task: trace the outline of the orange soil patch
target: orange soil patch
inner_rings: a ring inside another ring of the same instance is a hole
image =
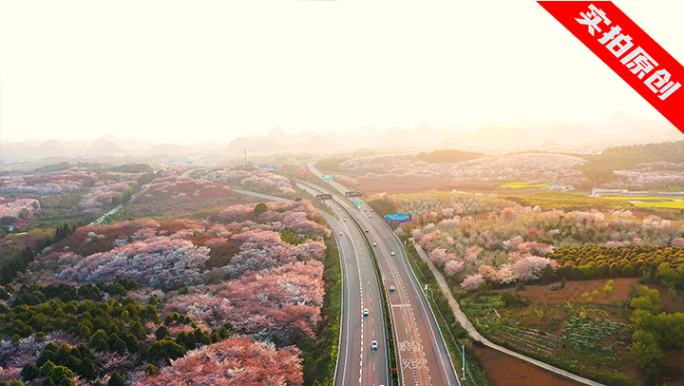
[[[609,279],[587,281],[567,282],[565,288],[551,292],[551,286],[559,286],[559,283],[545,286],[526,286],[525,290],[518,292],[523,296],[530,300],[534,305],[543,304],[555,304],[568,302],[575,303],[580,303],[589,302],[588,298],[585,298],[581,295],[586,292],[590,294],[595,290],[599,290],[599,295],[591,299],[590,303],[603,304],[613,304],[625,302],[629,299],[632,290],[637,282],[637,278],[615,278],[613,285],[613,289],[606,300],[603,289]]]
[[[485,370],[488,377],[494,386],[522,386],[543,385],[566,386],[575,386],[575,383],[557,377],[509,356],[488,348],[475,348],[479,354],[481,363]]]
[[[677,293],[677,298],[673,299],[668,293],[668,289],[661,286],[656,286],[649,284],[648,287],[656,289],[659,291],[663,306],[662,312],[668,312],[666,313],[684,312],[684,291],[678,290]]]
[[[666,366],[669,366],[679,368],[680,374],[684,372],[684,350],[663,350],[666,357]],[[670,380],[662,380],[658,384],[666,382],[668,386],[684,386],[684,379],[678,378],[680,379]]]

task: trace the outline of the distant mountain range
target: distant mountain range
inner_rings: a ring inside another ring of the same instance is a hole
[[[185,145],[145,142],[141,142],[133,138],[126,140],[107,134],[95,140],[86,141],[28,140],[14,143],[5,141],[0,142],[0,159],[79,156],[144,155],[177,155],[208,152],[234,154],[246,150],[250,153],[272,153],[302,151],[311,152],[331,152],[366,148],[377,149],[401,148],[406,149],[427,150],[447,147],[487,152],[520,151],[529,150],[574,151],[580,150],[599,151],[605,147],[682,139],[684,135],[669,123],[639,119],[623,112],[616,112],[599,124],[584,122],[569,124],[559,119],[545,122],[521,118],[501,123],[486,123],[472,130],[464,126],[442,125],[436,127],[424,120],[411,129],[393,126],[383,130],[371,125],[363,126],[348,132],[329,131],[322,134],[307,130],[289,134],[278,125],[265,136],[252,133],[235,139],[229,143],[208,142]]]

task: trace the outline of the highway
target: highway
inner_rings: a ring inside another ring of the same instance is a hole
[[[389,291],[390,310],[397,349],[398,366],[402,385],[440,386],[460,385],[460,383],[434,315],[420,286],[409,265],[405,248],[380,216],[372,212],[369,206],[362,204],[360,210],[347,199],[334,196],[335,203],[340,205],[355,216],[363,229],[368,229],[369,241],[376,243],[376,252],[386,289],[395,286],[396,291]],[[321,193],[332,193],[335,189],[343,195],[348,189],[331,180],[329,187],[319,187]],[[308,169],[318,176],[322,175],[311,163]]]
[[[121,209],[122,205],[121,203],[114,208],[109,211],[96,220],[88,224],[88,226],[92,226],[101,224],[107,217],[112,215],[116,213]]]
[[[384,312],[379,284],[368,247],[361,233],[355,225],[347,216],[347,212],[334,209],[334,217],[324,211],[318,211],[328,223],[334,235],[339,250],[342,272],[342,318],[337,366],[335,372],[335,386],[391,386],[391,379]],[[272,201],[291,201],[282,198],[241,190],[233,190],[239,194],[244,194]],[[378,342],[378,350],[372,350],[370,344],[374,340]],[[313,195],[318,194],[310,188],[302,186],[303,189]],[[363,309],[368,309],[369,315],[363,317]]]

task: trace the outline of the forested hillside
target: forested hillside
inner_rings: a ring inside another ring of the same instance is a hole
[[[582,165],[575,166],[576,168],[584,172],[585,175],[594,182],[601,183],[610,181],[613,176],[613,171],[633,169],[640,165],[648,166],[648,170],[671,170],[684,171],[684,141],[670,142],[607,148],[600,155],[589,155],[584,157],[588,162]]]

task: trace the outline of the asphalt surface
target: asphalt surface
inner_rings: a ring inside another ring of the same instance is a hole
[[[119,208],[120,210],[122,206],[121,204],[117,205],[117,206],[101,216],[101,217],[87,225],[91,226],[98,225],[102,223],[107,217],[112,215],[118,212]]]
[[[397,363],[402,385],[440,386],[461,385],[452,364],[445,342],[423,291],[409,266],[405,248],[380,216],[372,212],[369,206],[362,204],[360,209],[347,199],[336,197],[335,203],[342,206],[355,216],[363,229],[369,229],[367,234],[372,244],[376,243],[376,253],[380,266],[382,277],[389,292],[390,313],[392,318],[397,352]],[[343,195],[348,189],[331,180],[329,185],[318,188],[323,193],[332,193],[335,189]],[[322,174],[311,163],[308,168],[318,176]],[[391,286],[395,286],[395,291],[389,291]],[[390,255],[393,251],[395,256]]]
[[[338,246],[342,270],[342,316],[338,360],[335,373],[335,386],[391,386],[391,381],[385,319],[379,284],[368,247],[361,233],[345,212],[340,210],[335,205],[334,215],[319,211],[328,223],[333,233]],[[248,195],[272,201],[292,201],[287,199],[236,189],[235,193]],[[372,350],[370,343],[375,340],[378,344],[378,350]],[[363,317],[363,309],[368,309],[369,315]],[[306,188],[311,194],[316,195],[310,188]]]

